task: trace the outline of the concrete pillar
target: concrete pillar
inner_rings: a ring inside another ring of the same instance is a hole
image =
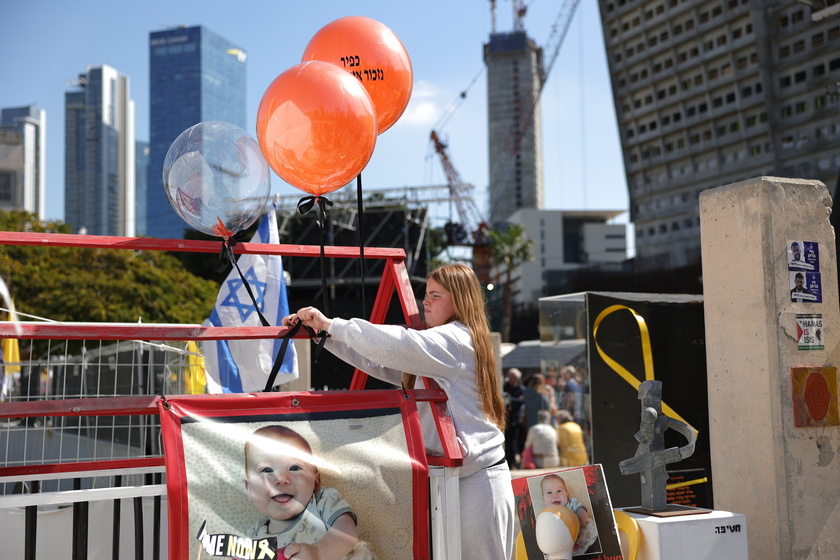
[[[795,426],[794,393],[803,389],[793,382],[792,368],[838,366],[840,320],[834,231],[829,222],[831,199],[826,187],[818,181],[761,177],[702,192],[700,202],[711,457],[715,508],[746,514],[750,559],[796,560],[837,558],[840,547],[840,459],[834,454],[840,445],[840,428],[834,415],[803,427]],[[822,302],[792,302],[788,251],[793,240],[818,243]],[[802,347],[796,324],[807,314],[821,315],[824,350]],[[830,394],[829,407],[838,408],[836,384]]]

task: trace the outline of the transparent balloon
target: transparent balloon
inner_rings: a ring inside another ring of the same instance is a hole
[[[230,123],[218,121],[198,123],[181,133],[168,149],[163,168],[163,182],[167,197],[174,210],[193,228],[207,234],[227,238],[253,224],[264,212],[271,190],[269,168],[257,142],[242,129]]]

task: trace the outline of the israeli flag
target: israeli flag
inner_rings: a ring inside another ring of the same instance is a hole
[[[234,393],[261,392],[264,388],[281,345],[282,339],[252,339],[254,340],[203,341],[203,349],[207,374],[207,393]],[[277,255],[244,254],[236,261],[253,293],[260,311],[271,326],[278,326],[283,317],[290,314],[281,257]],[[262,326],[252,300],[237,270],[234,267],[222,285],[210,318],[204,322],[204,326]],[[261,220],[256,233],[251,241],[255,243],[279,244],[279,237],[276,218],[276,211],[273,207]],[[275,381],[275,386],[298,378],[298,365],[294,346],[290,341],[283,362]]]

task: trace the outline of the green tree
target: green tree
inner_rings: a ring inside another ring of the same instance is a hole
[[[513,272],[520,264],[535,260],[532,253],[533,241],[526,238],[523,225],[510,223],[504,231],[489,230],[491,257],[491,262],[497,270],[505,274],[502,299],[501,336],[503,341],[508,342],[510,338],[511,323],[513,306],[513,284],[512,276]]]
[[[189,273],[176,258],[163,252],[84,248],[1,245],[0,250],[0,276],[7,283],[17,311],[53,320],[75,322],[121,322],[172,323],[201,323],[211,312],[218,290],[218,284]],[[0,228],[4,231],[23,231],[69,233],[69,227],[60,222],[40,222],[35,215],[24,212],[0,212]],[[216,255],[208,254],[207,259],[216,259]]]

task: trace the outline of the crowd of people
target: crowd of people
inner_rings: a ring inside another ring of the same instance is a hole
[[[523,379],[520,369],[511,368],[507,371],[503,391],[507,415],[505,435],[505,455],[510,469],[546,468],[585,465],[589,463],[585,434],[587,424],[585,398],[587,390],[585,379],[574,366],[568,365],[558,371],[550,367],[546,374],[534,373]]]

